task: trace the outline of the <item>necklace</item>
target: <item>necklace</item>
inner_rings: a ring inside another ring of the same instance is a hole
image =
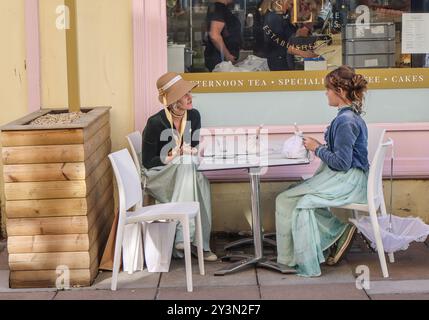
[[[186,111],[184,111],[181,115],[177,114],[172,110],[174,109],[171,109],[171,113],[174,118],[183,118],[183,115],[184,117]]]

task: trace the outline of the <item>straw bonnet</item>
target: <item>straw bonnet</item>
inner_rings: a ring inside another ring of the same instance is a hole
[[[159,100],[164,106],[168,106],[177,101],[181,98],[187,93],[197,86],[197,85],[185,80],[177,73],[172,72],[168,72],[159,78],[157,82],[157,86],[159,94]]]

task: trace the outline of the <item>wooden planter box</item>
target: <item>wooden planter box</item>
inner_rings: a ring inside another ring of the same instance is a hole
[[[10,276],[10,288],[54,287],[61,272],[57,273],[58,266],[67,266],[70,271],[70,286],[90,286],[96,277],[100,260],[114,216],[112,172],[108,158],[111,148],[109,114],[110,107],[83,109],[86,114],[72,125],[34,126],[27,124],[37,118],[48,113],[59,113],[58,110],[44,110],[33,113],[1,128],[2,158],[4,169],[4,175]]]

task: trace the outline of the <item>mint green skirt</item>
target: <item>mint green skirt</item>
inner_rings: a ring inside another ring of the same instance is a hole
[[[204,251],[210,251],[210,240],[212,216],[211,213],[211,193],[210,184],[208,180],[202,173],[197,171],[197,167],[196,163],[198,159],[194,157],[185,155],[175,158],[170,164],[149,169],[142,169],[142,178],[146,180],[147,186],[146,191],[160,203],[195,201],[200,202],[200,209],[202,230],[203,246]],[[175,244],[183,242],[183,228],[179,223],[176,230]],[[195,243],[195,222],[193,218],[190,222],[190,240]],[[174,250],[173,253],[176,257],[182,255]]]
[[[278,263],[284,264],[297,269],[298,275],[308,277],[321,275],[320,264],[324,262],[327,254],[329,253],[327,249],[339,239],[348,224],[342,222],[330,212],[329,208],[354,203],[367,203],[367,175],[364,171],[354,168],[346,172],[338,172],[332,170],[323,162],[313,177],[298,184],[279,194],[276,199],[276,224]]]

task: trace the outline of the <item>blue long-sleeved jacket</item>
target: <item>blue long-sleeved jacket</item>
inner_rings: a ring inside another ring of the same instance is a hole
[[[344,107],[338,111],[337,115],[333,120],[325,133],[325,140],[327,144],[318,147],[315,151],[316,155],[334,171],[347,171],[352,168],[358,168],[366,172],[369,170],[368,155],[368,131],[365,122],[360,115],[354,112],[351,107]]]

